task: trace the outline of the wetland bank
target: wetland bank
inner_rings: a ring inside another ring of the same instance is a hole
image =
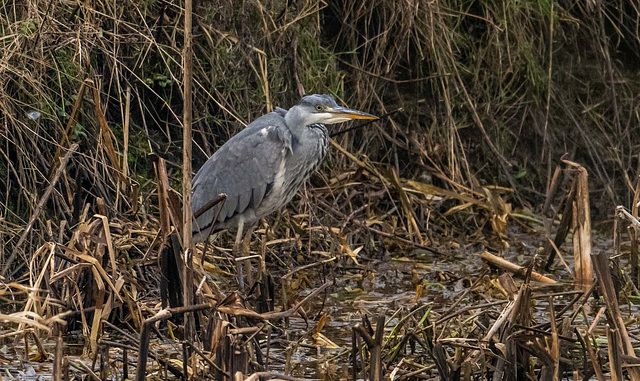
[[[465,379],[638,379],[638,223],[640,88],[640,14],[636,3],[623,1],[368,1],[200,1],[193,3],[193,105],[193,170],[249,122],[278,106],[289,108],[305,93],[331,93],[340,103],[381,116],[378,122],[333,128],[328,159],[288,206],[258,225],[249,250],[258,280],[246,294],[237,293],[232,234],[224,233],[194,250],[194,302],[185,308],[162,309],[159,284],[163,273],[158,261],[170,230],[182,228],[184,100],[185,3],[172,1],[76,2],[24,0],[0,4],[0,195],[0,378],[5,379],[143,379]],[[183,327],[192,317],[196,328],[191,341]]]

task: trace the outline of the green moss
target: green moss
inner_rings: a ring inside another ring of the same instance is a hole
[[[24,21],[20,21],[19,25],[19,29],[18,29],[20,33],[28,37],[33,37],[37,31],[38,27],[37,26],[33,21],[29,20],[22,20]]]
[[[56,61],[56,69],[54,74],[51,79],[55,82],[57,74],[61,76],[66,80],[71,80],[78,83],[82,82],[81,74],[83,71],[74,57],[75,52],[73,51],[71,46],[64,46],[56,49],[52,52],[54,60]]]

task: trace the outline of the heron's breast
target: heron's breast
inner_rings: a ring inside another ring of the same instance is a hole
[[[323,133],[320,133],[320,138],[314,142],[300,155],[291,157],[291,162],[290,166],[285,177],[284,190],[286,202],[290,201],[297,192],[301,186],[319,167],[325,158],[327,149],[327,141],[322,139]]]

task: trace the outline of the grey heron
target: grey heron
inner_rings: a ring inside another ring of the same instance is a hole
[[[288,110],[280,108],[255,120],[221,146],[205,163],[192,180],[192,208],[195,213],[222,193],[227,195],[226,201],[211,208],[194,220],[193,240],[200,243],[207,238],[212,230],[226,229],[237,232],[234,249],[237,256],[243,240],[249,240],[256,223],[262,218],[280,209],[290,202],[301,186],[320,165],[327,154],[329,142],[329,135],[326,125],[357,119],[379,119],[373,115],[337,105],[333,96],[314,94],[302,98],[299,103]]]

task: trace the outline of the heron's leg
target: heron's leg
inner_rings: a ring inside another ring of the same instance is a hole
[[[250,224],[247,228],[242,241],[241,255],[246,256],[250,255],[250,247],[252,234],[255,230],[256,224]],[[254,282],[254,275],[252,266],[250,258],[243,261],[244,272],[246,283],[248,287],[252,287]]]
[[[243,246],[242,243],[244,225],[244,221],[240,220],[238,224],[238,228],[234,245],[233,253],[235,258],[239,258],[243,256],[242,251]],[[244,283],[243,264],[239,262],[236,262],[237,277],[239,288],[243,293],[245,288]]]

